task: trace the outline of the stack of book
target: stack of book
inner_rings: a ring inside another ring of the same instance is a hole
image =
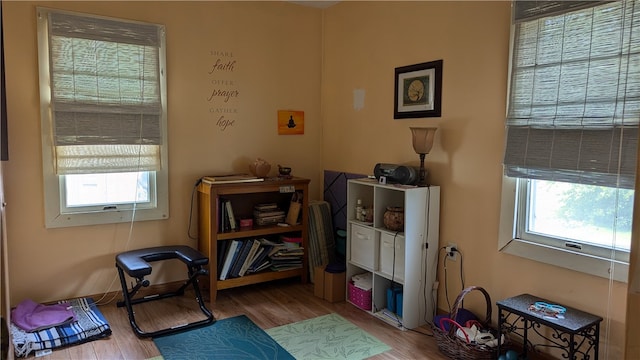
[[[298,236],[294,236],[282,235],[280,237],[280,241],[284,242],[284,246],[289,248],[300,247],[302,246],[302,237]]]
[[[304,254],[304,249],[301,244],[302,238],[296,237],[281,236],[280,239],[283,246],[281,247],[270,256],[271,260],[271,264],[270,269],[273,271],[282,271],[301,268]]]
[[[260,239],[245,239],[218,241],[218,280],[225,280],[239,277],[269,269],[273,262],[271,257],[287,246],[282,242],[273,242],[263,238]]]
[[[267,203],[263,204],[259,204],[254,206],[254,218],[255,224],[260,226],[265,225],[271,225],[284,222],[285,217],[285,213],[282,209],[278,208],[277,203]]]

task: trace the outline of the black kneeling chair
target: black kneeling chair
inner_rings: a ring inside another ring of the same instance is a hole
[[[189,246],[162,246],[124,252],[116,256],[116,263],[122,287],[124,300],[117,303],[118,307],[126,306],[131,326],[138,337],[154,337],[205,325],[215,322],[213,314],[205,306],[198,283],[198,276],[208,274],[207,270],[202,267],[208,264],[209,259]],[[190,285],[192,285],[200,308],[207,318],[196,322],[179,325],[152,332],[146,332],[140,329],[135,320],[133,305],[145,302],[184,294],[184,290]],[[188,280],[176,291],[134,299],[135,294],[143,287],[149,286],[149,281],[143,278],[152,273],[152,266],[148,263],[168,259],[178,259],[186,264],[188,271]],[[129,291],[127,286],[124,271],[130,276],[137,279],[136,285]]]

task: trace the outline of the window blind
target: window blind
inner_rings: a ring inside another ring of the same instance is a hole
[[[542,11],[528,18],[517,11],[519,1],[514,4],[514,42],[509,100],[506,123],[507,130],[504,163],[507,176],[632,188],[634,184],[640,105],[640,8],[635,0],[610,2],[581,2],[578,11],[571,7],[558,14],[557,7],[549,17]]]
[[[51,98],[56,168],[57,174],[123,172],[160,170],[161,161],[159,148],[162,144],[162,112],[159,53],[163,28],[159,25],[121,21],[97,17],[50,11],[48,17],[51,88]]]
[[[589,0],[585,1],[572,0],[570,1],[528,0],[516,0],[513,4],[513,15],[515,23],[537,19],[543,17],[563,14],[567,12],[592,7],[612,1]]]

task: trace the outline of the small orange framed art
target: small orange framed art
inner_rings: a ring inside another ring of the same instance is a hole
[[[304,134],[304,111],[286,110],[278,110],[278,135],[293,135]]]

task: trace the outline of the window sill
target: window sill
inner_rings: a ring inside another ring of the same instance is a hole
[[[629,264],[611,259],[602,258],[573,252],[518,239],[512,239],[506,245],[501,247],[501,252],[526,258],[532,260],[604,278],[626,283],[628,278]]]
[[[133,210],[109,211],[102,211],[90,213],[65,214],[61,214],[51,219],[46,219],[46,228],[58,228],[104,224],[131,222],[133,217],[134,221],[163,220],[169,217],[166,211],[158,209],[139,209],[134,212]]]

